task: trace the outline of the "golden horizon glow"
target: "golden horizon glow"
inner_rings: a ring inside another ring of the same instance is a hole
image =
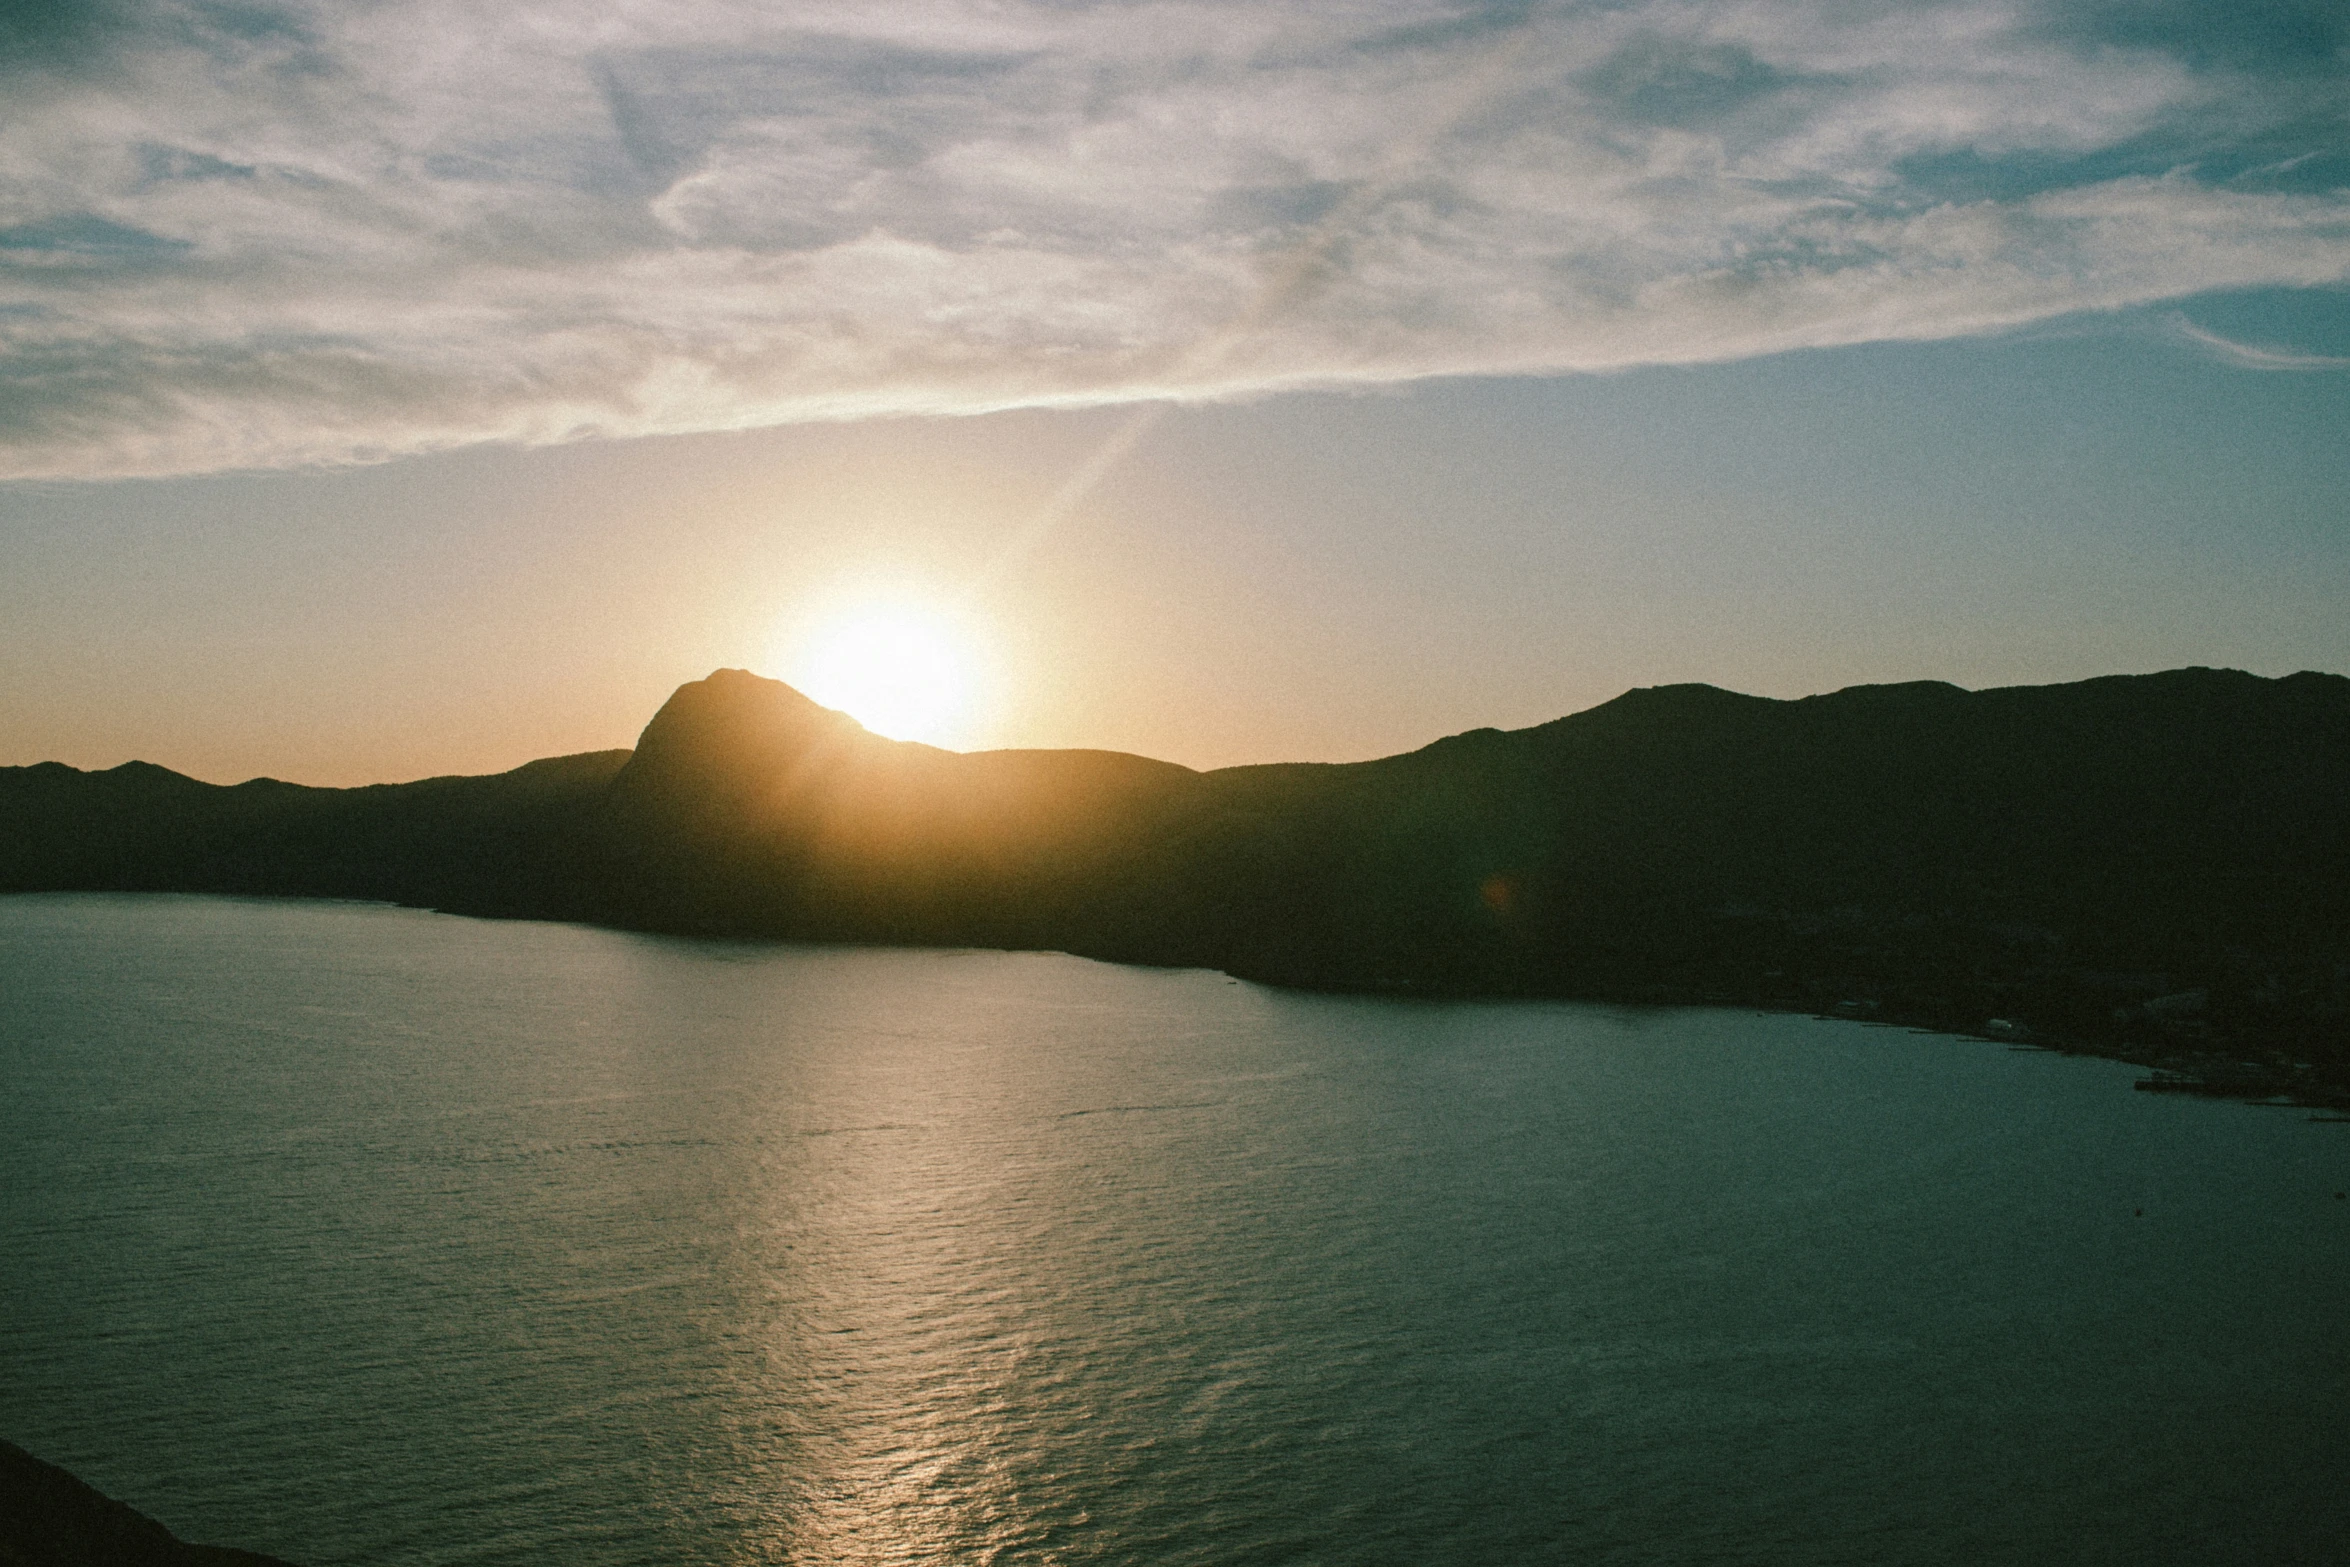
[[[894,739],[945,745],[964,738],[979,716],[983,661],[971,631],[957,615],[913,595],[868,598],[824,614],[775,661],[786,670],[785,679],[819,704],[845,712],[872,732]]]

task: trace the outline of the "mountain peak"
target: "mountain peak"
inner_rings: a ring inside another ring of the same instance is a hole
[[[725,668],[677,688],[645,728],[630,759],[614,780],[614,797],[621,802],[689,798],[709,802],[745,802],[765,792],[811,754],[870,738],[854,718],[822,706],[787,684],[740,669]]]

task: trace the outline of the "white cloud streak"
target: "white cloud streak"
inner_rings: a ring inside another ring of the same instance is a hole
[[[1015,0],[769,7],[714,0],[464,8],[423,0],[228,8],[182,0],[69,27],[0,82],[0,476],[93,476],[363,460],[488,440],[530,443],[879,415],[1218,397],[1449,374],[1595,371],[1878,340],[1942,338],[2229,287],[2335,285],[2350,277],[2350,193],[2317,180],[2248,179],[2342,155],[2346,71],[2081,31],[2060,8],[1994,0],[1927,6],[1808,0],[1470,8],[1416,3],[1027,5]]]
[[[2270,349],[2230,339],[2199,326],[2183,315],[2174,315],[2171,323],[2179,335],[2229,364],[2250,370],[2303,372],[2350,369],[2350,356],[2321,355]]]

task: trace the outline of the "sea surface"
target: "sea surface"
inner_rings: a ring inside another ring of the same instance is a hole
[[[2350,1200],[2350,1129],[2306,1112],[2133,1094],[2130,1067],[1889,1028],[1738,1011],[1348,1000],[1058,956],[726,944],[344,904],[137,896],[0,897],[0,1432],[194,1538],[334,1564],[719,1564],[2338,1563],[2350,1560]]]

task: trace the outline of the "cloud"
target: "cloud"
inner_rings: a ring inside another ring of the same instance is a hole
[[[2154,5],[1623,0],[1608,5],[952,0],[926,6],[822,0],[779,13],[746,0],[323,3],[207,0],[34,8],[0,0],[9,114],[0,120],[0,476],[90,476],[360,460],[483,441],[539,442],[878,415],[1241,395],[1446,374],[1578,372],[1973,332],[2231,287],[2324,286],[2350,278],[2350,191],[2344,188],[2350,35],[2331,6]]]
[[[2170,318],[2173,329],[2181,336],[2226,362],[2240,368],[2269,371],[2312,371],[2350,369],[2350,357],[2302,353],[2262,347],[2233,340],[2198,326],[2181,313]]]

